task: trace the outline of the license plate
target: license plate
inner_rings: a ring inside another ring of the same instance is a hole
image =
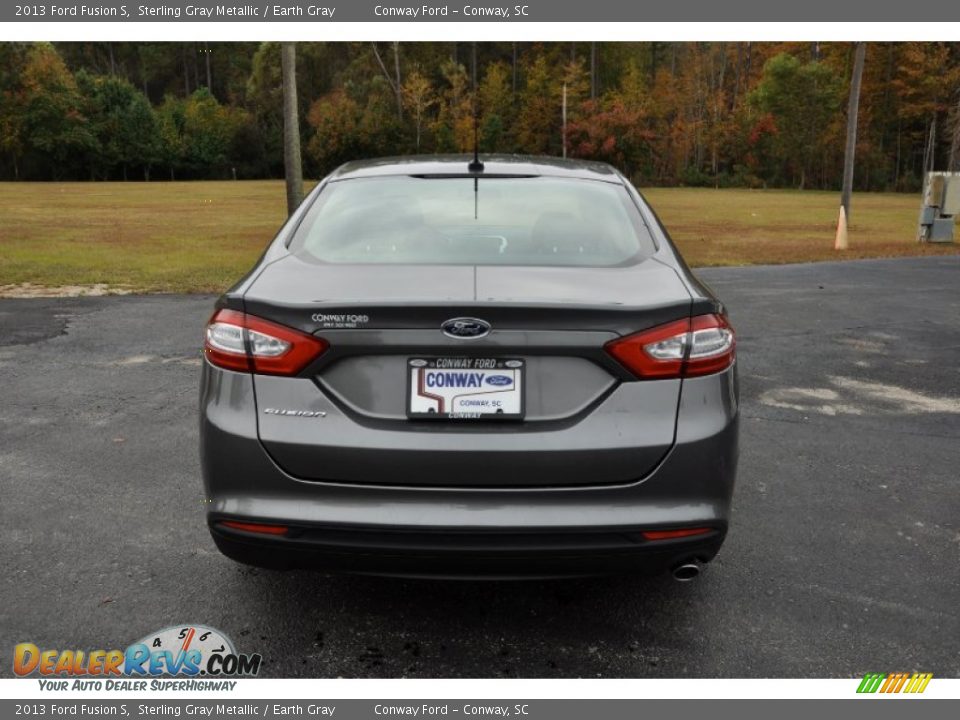
[[[508,358],[484,358],[442,357],[438,358],[412,358],[408,360],[408,417],[415,419],[490,420],[522,419],[524,411],[524,360]]]

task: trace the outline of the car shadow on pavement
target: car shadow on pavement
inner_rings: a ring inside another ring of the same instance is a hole
[[[671,675],[672,658],[690,655],[686,641],[672,629],[690,626],[688,621],[709,595],[710,582],[678,583],[669,576],[618,576],[579,579],[506,581],[420,580],[320,574],[300,571],[284,573],[237,567],[236,578],[248,602],[260,612],[290,617],[293,635],[286,638],[285,657],[272,658],[278,666],[272,669],[269,655],[265,655],[268,676],[301,674],[311,677],[568,677],[633,677]]]

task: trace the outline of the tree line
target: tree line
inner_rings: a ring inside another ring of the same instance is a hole
[[[475,116],[481,151],[557,155],[610,161],[642,185],[838,188],[842,179],[846,113],[854,48],[850,43],[763,43],[753,42],[539,43],[340,42],[297,44],[297,91],[305,175],[317,177],[348,160],[371,156],[472,151]],[[0,180],[130,180],[283,177],[281,44],[277,43],[68,43],[0,43]],[[917,190],[925,167],[960,170],[960,42],[868,43],[861,86],[854,187],[863,190]]]

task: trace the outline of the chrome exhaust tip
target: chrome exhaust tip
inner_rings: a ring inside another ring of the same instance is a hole
[[[675,567],[672,572],[673,578],[679,582],[688,582],[697,578],[701,572],[701,566],[695,562],[686,562]]]

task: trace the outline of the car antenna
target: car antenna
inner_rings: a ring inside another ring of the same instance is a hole
[[[478,124],[476,116],[474,118],[474,156],[468,167],[468,171],[471,173],[479,173],[484,171],[484,163],[479,159],[478,138]]]
[[[468,165],[468,172],[473,173],[479,173],[484,171],[484,165],[479,158],[479,148],[478,115],[476,101],[476,95],[474,90],[473,106],[474,134],[474,154],[473,159]]]
[[[479,150],[478,115],[476,103],[476,94],[474,90],[473,103],[474,137],[474,155],[473,159],[468,165],[468,172],[472,174],[481,173],[484,171],[484,165],[479,158]],[[475,214],[475,220],[478,220],[478,177],[474,174]]]

